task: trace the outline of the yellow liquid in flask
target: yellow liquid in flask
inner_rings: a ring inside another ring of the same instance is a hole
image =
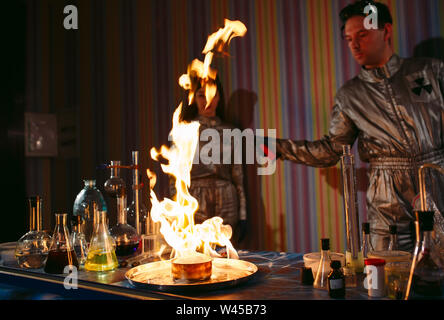
[[[116,255],[114,250],[106,252],[102,249],[93,250],[88,252],[88,256],[84,266],[86,270],[93,271],[109,271],[114,269],[118,267],[118,263]]]

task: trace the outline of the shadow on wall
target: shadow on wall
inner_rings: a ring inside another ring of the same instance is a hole
[[[234,230],[234,244],[237,249],[264,250],[266,241],[265,236],[270,233],[264,233],[265,219],[265,209],[263,201],[261,197],[261,185],[260,176],[257,175],[257,164],[246,164],[246,153],[245,140],[242,146],[244,169],[244,187],[246,200],[247,218],[246,234],[244,238],[238,241],[238,236],[239,230]],[[254,109],[257,102],[257,94],[251,91],[244,89],[238,89],[232,93],[226,105],[225,115],[226,121],[242,131],[248,128],[254,129]]]
[[[444,38],[440,37],[436,37],[438,38],[431,38],[423,41],[415,46],[413,56],[416,57],[427,57],[439,59],[443,61],[444,61]]]

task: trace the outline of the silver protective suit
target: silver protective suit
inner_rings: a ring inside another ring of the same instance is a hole
[[[412,58],[404,59],[395,54],[384,67],[369,70],[362,68],[360,74],[345,84],[337,93],[332,113],[329,134],[318,141],[294,141],[286,139],[277,139],[276,150],[279,158],[315,167],[325,167],[334,166],[340,159],[343,145],[353,145],[358,138],[358,151],[361,160],[370,164],[367,197],[368,219],[371,225],[372,243],[376,250],[387,249],[389,238],[389,224],[397,224],[399,249],[411,251],[415,238],[412,227],[415,217],[412,207],[413,200],[419,194],[418,169],[422,163],[433,163],[444,166],[444,64],[438,60],[427,58]],[[441,193],[444,189],[444,176],[431,170],[427,174],[427,189],[440,212],[444,213],[444,198]]]

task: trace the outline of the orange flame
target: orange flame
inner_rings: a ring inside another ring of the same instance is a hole
[[[191,182],[191,171],[195,152],[199,141],[199,123],[195,121],[189,123],[180,121],[179,116],[182,109],[181,103],[173,114],[173,125],[170,134],[172,141],[172,147],[161,146],[160,151],[153,148],[149,151],[153,160],[157,160],[161,156],[168,161],[168,164],[161,164],[162,171],[176,178],[175,183],[176,194],[174,199],[165,198],[159,202],[153,189],[156,183],[156,175],[148,169],[147,174],[150,180],[150,193],[152,206],[151,217],[154,222],[160,222],[160,230],[165,240],[173,249],[172,258],[193,255],[198,251],[213,257],[221,256],[215,250],[216,245],[226,247],[228,258],[239,258],[230,241],[232,234],[232,226],[223,224],[223,219],[219,217],[214,217],[205,221],[201,224],[195,224],[194,215],[198,208],[198,201],[188,192]],[[201,86],[205,88],[208,106],[216,94],[217,88],[215,82],[217,71],[210,67],[215,52],[221,52],[233,37],[245,35],[246,27],[239,21],[232,21],[225,19],[225,27],[210,36],[203,52],[206,56],[204,62],[194,59],[188,68],[188,73],[179,77],[179,85],[189,92],[189,105],[193,100],[197,85],[196,81],[200,81]]]

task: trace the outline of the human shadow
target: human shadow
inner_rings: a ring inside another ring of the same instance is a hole
[[[257,163],[250,164],[246,162],[247,157],[246,152],[245,138],[242,143],[242,159],[244,175],[244,186],[246,202],[247,222],[245,236],[239,241],[238,230],[234,229],[234,243],[237,249],[260,250],[264,250],[266,240],[264,236],[264,231],[266,227],[265,216],[265,208],[261,194],[261,182],[260,177],[257,173],[258,166]],[[226,121],[242,131],[246,129],[254,129],[254,109],[258,99],[256,93],[245,89],[238,89],[232,93],[226,104],[225,115]]]
[[[440,37],[434,37],[436,38],[431,38],[423,41],[416,45],[414,48],[413,56],[416,57],[426,57],[439,59],[443,61],[444,61],[444,38]]]

